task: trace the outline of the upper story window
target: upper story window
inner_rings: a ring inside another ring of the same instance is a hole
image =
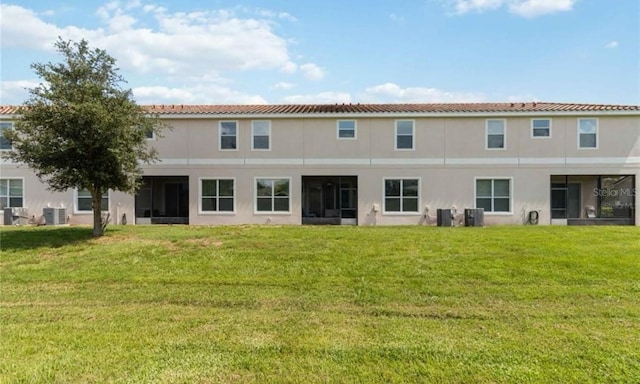
[[[401,212],[416,213],[419,211],[419,179],[415,179],[384,179],[384,212],[387,213],[403,213]]]
[[[219,124],[219,150],[237,150],[237,125],[238,125],[236,121],[220,121]]]
[[[551,137],[551,119],[531,119],[531,138],[547,138]]]
[[[146,131],[146,138],[149,140],[154,140],[155,138],[155,132],[152,130],[150,129]]]
[[[4,137],[4,131],[10,129],[12,129],[13,125],[13,123],[9,122],[0,122],[0,150],[11,150],[12,148],[12,141]]]
[[[271,212],[272,213],[286,213],[290,212],[290,178],[256,178],[256,212],[267,213]]]
[[[356,128],[356,120],[338,120],[337,125],[337,135],[339,139],[356,139],[357,135]]]
[[[6,179],[2,178],[4,179],[0,179],[0,209],[9,208],[18,208],[23,206],[24,193],[23,184],[23,179]]]
[[[414,120],[397,120],[395,123],[395,150],[414,150]]]
[[[486,121],[486,149],[505,149],[506,145],[506,124],[504,119],[490,119]]]
[[[252,121],[252,150],[270,150],[271,125],[270,121]]]
[[[203,179],[201,181],[200,211],[203,213],[218,213],[223,212],[230,213],[234,212],[234,196],[235,192],[234,187],[234,179]]]
[[[75,213],[92,213],[92,197],[90,191],[86,189],[77,189],[75,195]],[[101,211],[109,211],[109,195],[108,191],[102,195],[101,202]]]
[[[582,119],[578,119],[578,148],[583,149],[598,149],[598,120],[595,118],[584,118]]]
[[[511,213],[511,178],[492,178],[480,179],[476,179],[475,194],[476,208],[483,208],[484,212],[495,213]]]

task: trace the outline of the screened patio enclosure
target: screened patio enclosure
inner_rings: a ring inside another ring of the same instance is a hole
[[[346,225],[357,225],[357,176],[302,176],[302,224],[323,224]]]
[[[135,197],[135,204],[136,224],[189,224],[189,180],[188,176],[144,176],[142,180],[142,184]]]
[[[635,225],[636,179],[634,175],[553,175],[550,180],[551,192],[551,214],[552,224],[585,225]]]

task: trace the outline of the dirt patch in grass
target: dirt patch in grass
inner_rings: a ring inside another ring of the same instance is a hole
[[[90,239],[93,244],[105,244],[103,245],[125,242],[136,242],[145,241],[134,234],[109,234],[96,238]]]
[[[132,243],[148,245],[158,245],[163,246],[171,250],[178,250],[181,243],[182,244],[196,245],[204,247],[219,247],[223,245],[223,242],[217,239],[207,237],[189,238],[182,240],[160,240],[140,238],[134,234],[109,234],[111,235],[106,235],[99,238],[92,239],[91,242],[95,244],[106,245],[121,243]]]
[[[185,242],[189,244],[193,244],[198,245],[205,247],[213,246],[216,247],[221,247],[223,244],[223,242],[212,238],[193,238],[191,239],[187,239]]]

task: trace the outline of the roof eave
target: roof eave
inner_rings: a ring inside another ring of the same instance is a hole
[[[548,117],[559,116],[640,116],[640,111],[636,110],[616,110],[600,111],[587,110],[583,111],[517,111],[469,112],[378,112],[370,113],[366,112],[348,113],[219,113],[159,113],[158,116],[163,119],[213,119],[217,120],[252,119],[294,119],[309,118],[313,119],[322,118],[425,118],[448,117],[507,117],[511,116],[522,117],[529,117],[544,116]]]

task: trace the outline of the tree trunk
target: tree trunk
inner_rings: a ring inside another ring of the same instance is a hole
[[[102,223],[102,214],[101,209],[102,193],[101,191],[97,191],[92,188],[90,190],[92,197],[93,221],[93,237],[100,237],[104,235],[104,229]]]

